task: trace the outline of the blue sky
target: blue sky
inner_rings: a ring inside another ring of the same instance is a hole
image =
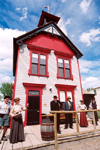
[[[100,0],[27,0],[6,0],[2,1],[2,0],[0,2],[0,85],[5,82],[10,82],[8,83],[14,82],[14,79],[12,71],[13,57],[13,37],[16,37],[34,29],[37,27],[38,23],[42,10],[47,11],[47,9],[43,7],[49,5],[49,12],[54,15],[61,17],[60,21],[59,21],[58,25],[61,29],[76,46],[83,54],[84,56],[79,60],[80,66],[82,85],[85,89],[93,87],[93,88],[98,87],[100,87]]]

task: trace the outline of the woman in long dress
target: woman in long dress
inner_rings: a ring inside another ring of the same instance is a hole
[[[80,112],[80,126],[83,127],[87,127],[88,126],[88,122],[86,116],[86,112]],[[83,100],[80,100],[81,104],[78,105],[77,110],[87,110],[87,109],[86,105],[85,105]]]
[[[10,139],[9,137],[10,143],[15,143],[25,141],[24,133],[24,129],[23,125],[22,116],[21,112],[26,110],[28,108],[23,108],[23,107],[20,103],[19,105],[20,101],[20,98],[16,98],[14,99],[15,105],[13,105],[10,112],[10,116],[12,116],[12,122],[10,134]]]

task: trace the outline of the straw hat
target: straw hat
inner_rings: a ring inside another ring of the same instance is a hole
[[[72,98],[69,96],[68,95],[67,100]]]
[[[18,97],[14,99],[14,102],[19,101],[21,99]]]

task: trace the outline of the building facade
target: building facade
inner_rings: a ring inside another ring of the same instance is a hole
[[[26,107],[28,103],[29,105],[29,109],[25,112],[23,112],[24,126],[29,125],[40,124],[41,122],[41,114],[45,113],[48,114],[50,110],[50,101],[53,100],[53,96],[56,95],[61,102],[67,101],[66,100],[69,95],[72,99],[74,107],[75,110],[77,105],[78,104],[80,99],[83,99],[81,80],[80,73],[79,64],[78,59],[82,57],[83,54],[78,50],[78,49],[70,40],[61,30],[57,25],[58,22],[60,18],[46,12],[42,11],[38,26],[37,28],[25,34],[13,39],[14,46],[13,53],[13,74],[15,77],[13,92],[13,99],[16,97],[20,97],[21,101],[19,102]]]

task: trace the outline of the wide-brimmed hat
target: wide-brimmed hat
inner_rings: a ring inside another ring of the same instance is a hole
[[[80,102],[84,102],[84,100],[80,100]]]
[[[14,102],[19,101],[21,99],[18,97],[14,99]]]
[[[72,98],[69,96],[68,95],[67,100]]]

